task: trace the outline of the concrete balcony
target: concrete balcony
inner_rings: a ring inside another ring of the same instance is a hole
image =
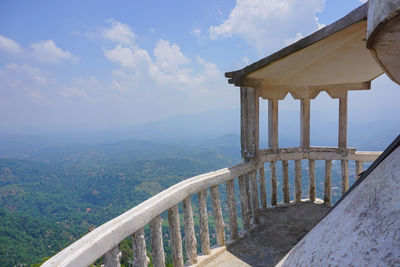
[[[224,266],[228,267],[239,266],[275,266],[305,234],[311,230],[327,213],[332,207],[324,205],[322,200],[317,199],[314,203],[306,199],[301,202],[287,204],[281,204],[260,212],[260,224],[253,229],[244,237],[235,242],[226,246],[226,250],[217,257],[204,266]]]
[[[380,152],[357,152],[353,149],[344,150],[337,148],[310,148],[306,149],[300,148],[281,149],[274,152],[265,150],[258,161],[247,162],[228,168],[190,178],[167,189],[116,218],[97,228],[45,262],[43,266],[88,266],[102,256],[106,266],[119,266],[119,257],[118,244],[128,236],[132,236],[133,244],[134,261],[137,266],[147,266],[148,262],[144,228],[149,224],[150,232],[150,245],[155,266],[165,266],[165,259],[161,213],[168,211],[169,238],[174,266],[211,264],[228,256],[236,262],[248,262],[252,265],[264,256],[263,264],[275,264],[309,230],[330,210],[331,181],[331,170],[327,168],[325,176],[324,202],[315,198],[315,181],[310,182],[311,201],[305,202],[297,197],[302,195],[301,188],[295,186],[295,202],[285,198],[282,204],[274,203],[277,198],[276,177],[270,177],[272,207],[267,207],[265,163],[270,162],[273,169],[277,160],[284,161],[306,159],[310,161],[321,160],[329,163],[324,166],[330,168],[332,160],[348,161],[353,160],[359,162],[376,159]],[[220,188],[224,185],[226,189],[226,196],[222,200],[226,201],[226,206],[221,204]],[[282,164],[284,179],[288,179],[288,164]],[[297,166],[295,181],[301,181],[301,166]],[[284,182],[282,188],[284,194],[290,194],[288,184]],[[216,238],[216,247],[210,247],[210,238],[214,234]],[[182,217],[185,236],[183,243],[180,227]],[[309,178],[315,179],[315,169],[309,168]],[[212,219],[209,215],[207,202],[211,203]],[[202,255],[197,254],[197,243],[201,248]],[[178,206],[181,202],[183,216],[181,216]],[[194,217],[199,218],[199,224],[194,222]],[[186,260],[182,250],[185,246]],[[343,169],[344,174],[348,173],[348,169]],[[348,175],[343,175],[344,179],[348,179]],[[229,225],[227,232],[224,225]],[[192,200],[197,197],[197,203]],[[211,225],[208,220],[214,220]],[[253,254],[244,252],[250,250]],[[270,232],[275,233],[272,238]]]

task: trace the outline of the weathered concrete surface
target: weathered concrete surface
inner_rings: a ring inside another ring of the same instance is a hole
[[[396,0],[369,0],[367,32],[367,46],[371,51],[372,54],[385,72],[392,80],[400,84],[400,1]]]
[[[400,147],[398,147],[390,154],[356,187],[313,229],[292,249],[277,266],[396,266],[400,266]]]
[[[374,33],[374,31],[379,30],[380,25],[391,19],[399,13],[400,7],[400,2],[397,0],[369,0],[368,7],[368,15],[367,36],[368,40]]]
[[[206,265],[204,266],[209,266],[228,267],[246,267],[251,266],[230,252],[228,251],[226,251],[220,255],[212,261],[210,262]]]
[[[248,236],[229,246],[226,252],[205,266],[274,266],[319,220],[329,211],[331,207],[321,204],[315,204],[308,201],[304,202],[296,203],[285,206],[279,205],[275,208],[271,208],[261,212],[261,225],[251,231]],[[322,203],[321,199],[316,201]]]

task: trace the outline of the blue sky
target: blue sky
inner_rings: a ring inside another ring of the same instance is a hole
[[[362,3],[358,0],[287,0],[189,1],[4,1],[0,1],[0,130],[9,133],[24,133],[28,131],[56,131],[121,127],[163,119],[176,115],[194,113],[217,109],[236,109],[239,104],[238,88],[229,85],[224,77],[224,72],[235,70],[272,53],[289,44],[342,17]],[[371,91],[351,92],[349,102],[349,111],[352,116],[367,119],[396,119],[400,109],[398,103],[400,88],[383,75],[375,81]],[[337,107],[335,101],[321,95],[311,108],[337,114]],[[298,102],[289,99],[282,102],[281,109],[298,109]]]

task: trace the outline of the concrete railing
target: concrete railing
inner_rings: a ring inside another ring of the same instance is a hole
[[[43,266],[88,266],[103,256],[104,266],[119,266],[120,253],[117,245],[128,236],[132,236],[133,248],[134,266],[148,266],[144,227],[149,224],[153,262],[154,266],[165,266],[165,258],[163,238],[161,213],[168,211],[169,236],[172,254],[173,266],[184,266],[178,204],[182,203],[186,258],[185,264],[192,265],[205,262],[225,248],[226,240],[223,215],[219,190],[219,185],[225,183],[227,198],[227,207],[229,216],[229,232],[231,241],[239,239],[239,232],[234,181],[237,177],[244,234],[253,226],[260,223],[260,209],[267,209],[266,188],[266,183],[264,171],[264,162],[270,162],[271,174],[271,205],[276,206],[277,202],[276,161],[282,161],[284,203],[290,203],[290,198],[288,178],[288,160],[295,160],[295,201],[301,201],[301,159],[309,159],[310,193],[310,199],[315,201],[315,160],[325,160],[325,202],[330,205],[330,190],[332,160],[342,160],[343,192],[348,189],[348,160],[356,160],[356,176],[362,171],[362,162],[375,160],[381,152],[357,152],[353,149],[325,148],[310,148],[294,148],[271,150],[260,150],[258,159],[251,162],[244,162],[235,166],[204,174],[187,179],[165,190],[130,210],[97,228],[57,254],[45,262]],[[202,256],[197,256],[197,241],[195,231],[191,197],[194,193],[198,195],[199,229]],[[214,230],[218,247],[211,250],[207,207],[206,202],[208,188],[211,193],[212,213],[214,221]],[[257,171],[260,177],[257,181]]]
[[[309,160],[309,196],[310,200],[314,201],[316,197],[315,174],[315,160],[325,160],[325,165],[324,200],[325,204],[330,204],[331,200],[331,176],[332,160],[341,160],[342,182],[342,195],[348,190],[349,186],[348,161],[351,160],[355,161],[356,171],[356,179],[358,179],[359,175],[363,170],[363,162],[367,162],[374,161],[382,152],[358,152],[353,148],[314,147],[296,147],[294,148],[283,148],[275,150],[273,149],[260,150],[259,156],[261,163],[270,162],[271,182],[271,201],[272,205],[276,205],[277,201],[276,165],[276,161],[282,161],[283,193],[284,203],[289,203],[290,199],[288,173],[288,160],[295,160],[295,201],[301,201],[301,160]],[[261,199],[264,193],[260,188]],[[263,165],[260,172],[264,173]],[[266,184],[263,180],[259,182]]]

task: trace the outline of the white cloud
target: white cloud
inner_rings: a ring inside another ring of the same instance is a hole
[[[36,128],[39,124],[64,127],[69,124],[89,125],[96,122],[108,127],[112,123],[143,122],[182,113],[200,112],[212,108],[230,108],[237,102],[232,100],[235,93],[226,82],[216,64],[204,58],[189,55],[174,42],[159,38],[150,49],[139,44],[139,40],[127,25],[114,21],[107,25],[109,29],[99,28],[91,37],[101,38],[104,57],[116,65],[109,80],[106,74],[98,79],[94,76],[74,78],[66,82],[54,79],[50,73],[26,64],[11,64],[0,67],[0,109],[4,114],[19,113],[12,118],[18,118],[22,121],[32,121]],[[52,40],[37,42],[27,47],[22,47],[11,40],[6,47],[18,47],[24,54],[19,57],[33,64],[34,59],[50,63],[77,59],[72,53],[59,47]],[[6,121],[10,125],[18,124],[17,119]]]
[[[191,61],[186,57],[184,56],[180,49],[178,45],[174,44],[170,45],[168,41],[161,39],[160,39],[156,45],[155,50],[154,48],[154,53],[156,61],[156,64],[166,71],[174,71],[181,65],[183,65],[188,63]]]
[[[77,57],[72,54],[71,52],[67,51],[64,50],[59,47],[57,47],[53,40],[45,40],[47,41],[43,41],[31,44],[32,52],[33,55],[38,61],[46,63],[57,63],[62,60],[69,60],[76,61]]]
[[[109,20],[111,23],[111,27],[102,30],[102,36],[103,38],[114,42],[117,45],[112,49],[108,49],[103,47],[104,56],[109,60],[120,65],[121,67],[126,68],[131,70],[135,70],[135,76],[141,75],[141,72],[147,72],[148,68],[152,61],[149,54],[146,50],[141,48],[135,44],[135,40],[136,36],[132,31],[129,26],[120,22],[113,20]],[[117,88],[116,83],[111,88]],[[126,91],[120,89],[115,91]],[[119,70],[120,75],[122,70]]]
[[[203,67],[203,74],[205,77],[205,79],[219,78],[224,76],[222,74],[219,70],[216,64],[211,62],[208,62],[201,58],[202,57],[197,57],[197,62],[201,64]]]
[[[15,41],[4,36],[0,35],[0,50],[5,52],[8,53],[15,54],[19,54],[24,52],[22,48],[19,43],[15,42]]]
[[[315,17],[315,19],[317,23],[317,30],[319,30],[325,27],[327,25],[323,24],[320,24],[319,22],[319,18],[317,17]]]
[[[96,77],[91,76],[89,77],[80,77],[72,79],[68,84],[65,84],[59,92],[62,96],[67,97],[77,97],[85,100],[89,102],[96,102],[100,97],[99,96],[104,92],[104,88],[102,84],[98,81]]]
[[[141,113],[146,113],[146,116],[169,116],[178,112],[195,112],[212,108],[225,108],[230,107],[237,102],[231,101],[235,93],[226,82],[216,64],[198,56],[191,58],[185,54],[177,44],[165,39],[159,39],[154,45],[153,50],[146,49],[137,43],[138,38],[125,39],[119,38],[112,38],[115,45],[110,48],[106,42],[103,46],[103,51],[105,58],[119,66],[112,73],[113,79],[106,87],[107,95],[116,103],[120,103],[120,107],[129,106],[129,109],[134,109]],[[103,36],[107,41],[112,39]],[[137,36],[132,31],[132,36]],[[122,24],[115,21],[114,23]]]
[[[26,65],[28,64],[20,65],[13,63],[8,63],[2,71],[3,74],[6,73],[11,76],[8,77],[19,77],[19,78],[15,80],[15,84],[11,87],[17,87],[20,82],[24,81],[35,84],[36,85],[46,85],[48,81],[49,74],[37,68]]]
[[[147,51],[136,47],[133,48],[123,47],[119,43],[114,49],[108,50],[103,47],[104,56],[111,61],[119,64],[123,67],[132,68],[138,68],[142,64],[147,65],[151,61]]]
[[[245,55],[242,59],[242,62],[246,65],[244,66],[250,65],[250,61],[248,57],[246,56]]]
[[[13,63],[9,63],[4,68],[0,69],[0,97],[5,98],[10,98],[10,103],[24,103],[24,101],[37,104],[45,104],[53,107],[55,103],[63,105],[65,100],[76,102],[82,100],[86,102],[97,102],[109,97],[101,82],[95,76],[74,78],[65,83],[60,82],[54,79],[51,74],[35,67],[30,66],[26,64],[21,65]]]
[[[13,63],[8,63],[4,68],[0,69],[0,96],[7,98],[11,97],[13,101],[21,101],[23,97],[31,102],[38,103],[43,103],[48,104],[50,103],[47,98],[43,94],[43,88],[47,88],[53,84],[53,80],[48,73],[36,68],[30,66],[25,64],[24,65],[20,65]]]
[[[103,30],[103,38],[110,40],[116,43],[115,47],[111,49],[103,48],[104,56],[110,61],[118,64],[121,68],[113,72],[115,78],[112,82],[110,86],[111,91],[123,93],[129,91],[129,88],[133,88],[132,84],[138,84],[138,79],[142,79],[142,83],[152,81],[160,88],[172,88],[180,90],[186,90],[200,87],[209,80],[215,79],[216,75],[220,74],[219,80],[224,78],[214,63],[207,62],[203,59],[199,58],[193,63],[189,58],[185,56],[178,45],[163,39],[159,39],[152,53],[153,59],[147,50],[142,48],[135,43],[135,35],[130,29],[128,25],[113,20],[111,28]],[[200,70],[195,72],[192,68],[196,64]]]
[[[364,3],[365,3],[369,0],[359,0],[359,2]]]
[[[287,39],[284,42],[286,46],[287,46],[296,42],[303,38],[304,38],[303,34],[299,32],[297,32],[295,37]]]
[[[4,36],[0,35],[0,50],[13,55],[24,54],[28,60],[32,58],[40,62],[49,63],[57,63],[63,60],[70,60],[76,62],[78,58],[70,52],[64,50],[56,45],[53,40],[49,40],[41,41],[34,43],[30,45],[30,49],[25,49],[17,42],[11,39]]]
[[[206,81],[207,79],[211,80],[215,77],[215,73],[219,73],[217,66],[213,63],[207,62],[199,57],[197,58],[196,62],[202,66],[202,72],[196,72],[187,65],[192,61],[184,55],[177,44],[170,44],[167,40],[160,39],[156,45],[154,52],[155,60],[149,67],[149,76],[160,85],[163,85],[169,87],[173,87],[182,90],[186,90],[189,88],[196,88]],[[192,66],[196,64],[191,64]]]
[[[201,35],[201,30],[197,28],[193,29],[190,33],[195,36],[198,37]]]
[[[191,32],[190,30],[190,34],[196,37],[199,42],[203,40],[205,37],[201,30],[202,29],[194,28]]]
[[[270,53],[280,48],[284,45],[284,40],[289,40],[294,38],[299,31],[302,34],[308,34],[316,30],[319,26],[316,14],[322,11],[326,0],[305,0],[301,1],[295,0],[237,0],[236,5],[226,20],[222,24],[209,27],[210,38],[214,39],[234,36],[238,36],[245,40],[248,44],[254,47],[261,53]]]
[[[125,93],[127,90],[127,88],[122,85],[119,81],[113,80],[110,86],[110,88],[112,91],[116,91],[120,93]]]
[[[111,23],[111,27],[103,29],[101,34],[103,38],[119,43],[130,46],[132,45],[135,38],[135,34],[132,31],[129,26],[120,22],[119,22],[112,19],[108,21]]]

